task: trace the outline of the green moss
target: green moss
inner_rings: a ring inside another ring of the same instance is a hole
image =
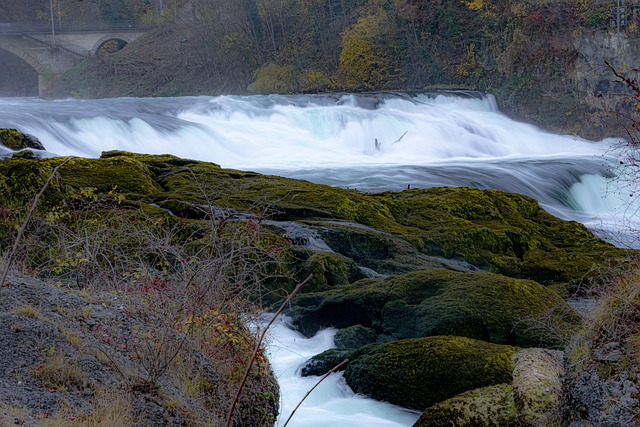
[[[303,333],[311,334],[324,327],[346,327],[358,324],[377,329],[378,333],[397,339],[437,335],[458,335],[503,344],[553,347],[561,345],[560,336],[568,335],[579,318],[557,293],[533,281],[512,278],[484,272],[458,272],[440,269],[430,269],[382,279],[367,279],[333,290],[297,296],[292,302],[291,313],[294,323]],[[547,330],[534,327],[540,318],[545,319],[556,329],[554,335]]]
[[[374,343],[377,338],[377,334],[373,329],[360,325],[355,325],[350,327],[338,330],[334,338],[334,342],[337,348],[349,348],[356,349],[368,344]]]
[[[425,190],[415,190],[399,193],[385,193],[374,196],[386,198],[391,211],[398,223],[411,229],[413,235],[422,238],[424,247],[434,254],[463,259],[491,271],[516,277],[531,278],[544,284],[556,283],[573,285],[579,283],[594,265],[609,257],[622,257],[621,251],[595,237],[583,225],[558,219],[544,211],[535,200],[529,197],[492,190],[480,190],[468,188],[436,188]]]
[[[30,159],[34,159],[35,157],[33,151],[29,150],[24,150],[13,154],[12,158]]]
[[[102,159],[72,159],[60,172],[64,183],[75,188],[86,188],[91,187],[103,192],[107,192],[115,188],[118,193],[128,193],[151,194],[158,191],[158,187],[154,182],[150,172],[146,166],[134,158],[125,156]]]
[[[305,261],[297,276],[303,280],[311,274],[313,275],[312,279],[304,286],[303,292],[313,292],[326,290],[336,286],[341,286],[363,278],[363,274],[353,260],[342,255],[330,252],[313,251]]]
[[[24,141],[23,134],[19,132],[15,129],[0,129],[0,144],[10,149],[15,151],[27,148],[26,142]]]
[[[608,258],[621,258],[623,252],[596,238],[582,225],[557,219],[548,214],[532,198],[492,190],[484,191],[467,188],[439,188],[392,193],[368,194],[295,180],[249,172],[221,169],[218,165],[164,155],[144,155],[115,151],[103,153],[101,159],[76,159],[61,169],[62,183],[73,188],[93,187],[100,191],[108,191],[115,187],[129,199],[162,207],[181,217],[203,219],[208,213],[201,212],[200,206],[214,206],[215,214],[242,211],[258,212],[274,220],[304,221],[324,238],[331,249],[383,274],[395,274],[437,266],[433,256],[466,261],[486,270],[515,277],[530,278],[559,290],[579,284],[589,273],[594,265]],[[33,194],[44,176],[60,159],[8,159],[0,162],[0,185],[13,195]]]
[[[499,384],[465,392],[427,408],[414,427],[514,427],[520,426],[516,416],[516,409],[511,395],[512,389],[509,384]]]
[[[399,340],[384,344],[372,344],[357,351],[352,355],[344,375],[349,385],[356,393],[360,393],[409,408],[421,409],[466,391],[495,384],[510,383],[513,368],[511,357],[518,349],[514,347],[498,345],[460,337],[439,337]]]

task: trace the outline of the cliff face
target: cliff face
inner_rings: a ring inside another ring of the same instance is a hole
[[[614,77],[613,71],[605,64],[606,60],[618,71],[631,77],[639,75],[637,68],[640,63],[640,52],[637,48],[640,39],[636,33],[593,31],[585,31],[574,38],[574,45],[578,53],[575,63],[574,71],[570,77],[577,92],[582,95],[590,110],[590,125],[609,126],[614,128],[607,130],[602,130],[603,135],[624,132],[621,127],[615,127],[617,120],[603,120],[603,114],[612,113],[637,114],[636,105],[630,102],[630,93],[625,83]]]

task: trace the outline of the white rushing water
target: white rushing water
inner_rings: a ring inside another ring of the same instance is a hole
[[[395,427],[412,426],[421,414],[388,403],[376,401],[354,393],[348,386],[341,374],[332,374],[326,379],[307,397],[291,419],[288,426],[295,427],[370,427]],[[310,357],[334,346],[332,341],[336,330],[328,329],[321,331],[312,338],[307,338],[289,328],[287,318],[277,319],[270,331],[267,352],[281,388],[281,403],[280,414],[276,427],[282,427],[305,395],[322,378],[314,376],[302,378],[299,374],[300,368]]]
[[[574,136],[549,134],[535,127],[509,119],[499,112],[492,97],[470,93],[419,94],[217,97],[43,101],[39,99],[0,98],[0,127],[11,127],[38,137],[48,150],[42,155],[73,155],[97,158],[103,150],[122,150],[153,154],[170,153],[181,157],[214,162],[224,167],[270,173],[364,191],[380,191],[441,186],[466,186],[515,192],[535,197],[546,210],[559,217],[583,222],[598,234],[619,245],[637,245],[628,228],[638,229],[636,193],[617,178],[620,171],[613,168],[611,159],[616,159],[614,141],[590,142]],[[353,394],[340,375],[333,375],[308,398],[289,425],[295,426],[411,426],[419,414]],[[271,332],[270,357],[283,391],[281,425],[317,378],[300,378],[296,372],[306,359],[332,346],[332,331],[324,331],[307,340],[281,323]],[[0,148],[0,157],[9,150]]]

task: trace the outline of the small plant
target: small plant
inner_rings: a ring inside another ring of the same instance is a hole
[[[69,358],[62,353],[54,350],[51,354],[48,354],[42,362],[33,369],[33,376],[41,381],[42,386],[50,389],[63,390],[77,390],[82,389],[86,381],[86,375],[80,368],[75,360]]]
[[[10,314],[29,317],[36,319],[42,319],[42,315],[37,308],[30,305],[24,305],[12,308],[8,313]]]

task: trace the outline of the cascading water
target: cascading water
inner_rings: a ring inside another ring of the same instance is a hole
[[[182,157],[214,162],[226,167],[280,175],[365,191],[399,190],[440,186],[468,186],[486,189],[490,188],[525,194],[536,198],[546,210],[559,217],[583,222],[598,234],[620,245],[636,244],[626,230],[636,228],[634,197],[617,178],[617,172],[609,167],[614,141],[591,142],[575,137],[550,134],[529,125],[513,121],[500,113],[492,97],[474,93],[417,94],[188,97],[151,99],[121,98],[117,99],[44,101],[39,99],[0,98],[0,127],[10,127],[37,136],[47,149],[46,155],[71,155],[94,157],[107,150],[123,150],[152,154],[169,153]],[[418,415],[396,408],[375,406],[368,400],[353,395],[337,376],[301,409],[293,426],[341,425],[395,426],[412,424]],[[272,336],[272,360],[285,389],[284,416],[306,391],[307,382],[290,377],[305,358],[330,346],[331,337],[328,331],[309,342],[280,325]],[[0,147],[0,156],[9,152]],[[344,398],[356,399],[344,404]]]

